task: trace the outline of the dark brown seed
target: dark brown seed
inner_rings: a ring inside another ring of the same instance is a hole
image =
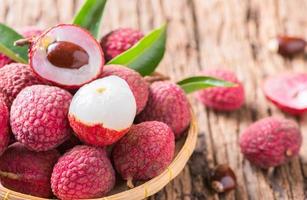
[[[83,66],[89,63],[89,56],[85,50],[83,48],[76,44],[70,42],[64,41],[59,41],[53,43],[48,46],[47,51],[47,58],[51,64],[52,64],[58,67],[63,68],[78,69]]]
[[[226,164],[220,164],[222,165],[218,165],[214,170],[211,177],[211,186],[216,192],[221,193],[227,192],[232,190],[235,189],[236,185],[236,178],[234,173],[232,169]]]
[[[304,53],[306,44],[306,42],[303,38],[289,36],[283,35],[277,37],[278,49],[278,53],[285,57],[290,57],[290,58],[300,54]]]

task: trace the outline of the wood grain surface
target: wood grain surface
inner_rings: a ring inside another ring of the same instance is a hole
[[[159,193],[149,199],[151,200],[228,199],[252,199],[256,200],[287,199],[293,199],[298,200],[306,198],[307,174],[307,145],[306,141],[307,127],[307,117],[294,118],[281,112],[265,99],[261,86],[265,77],[284,71],[307,71],[307,62],[302,58],[291,60],[286,60],[275,54],[271,53],[265,48],[269,39],[279,33],[286,33],[307,37],[307,0],[269,0],[263,1],[251,0],[110,0],[107,4],[101,29],[102,34],[119,27],[129,27],[138,28],[146,32],[166,22],[169,22],[167,49],[164,59],[159,67],[159,71],[168,74],[175,81],[191,75],[197,75],[203,68],[218,67],[225,67],[235,71],[244,84],[246,95],[246,103],[239,111],[228,113],[215,112],[202,106],[191,94],[194,109],[197,114],[200,129],[197,148],[188,165],[180,175]],[[301,127],[304,137],[303,146],[299,157],[294,159],[287,165],[275,169],[273,176],[269,178],[266,171],[256,168],[243,158],[238,145],[238,139],[241,131],[255,120],[272,115],[283,116],[297,120]],[[33,25],[45,28],[58,23],[67,23],[71,21],[73,15],[83,1],[69,0],[0,0],[0,21],[16,28]],[[235,171],[237,177],[238,185],[236,190],[226,195],[218,195],[211,192],[208,188],[208,175],[211,168],[220,163],[228,163]]]

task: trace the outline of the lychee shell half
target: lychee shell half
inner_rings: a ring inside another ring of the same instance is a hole
[[[104,77],[112,75],[114,75],[118,76],[126,81],[132,91],[136,101],[137,107],[137,114],[139,114],[145,107],[148,99],[149,89],[149,85],[141,75],[137,72],[124,66],[118,65],[106,65],[100,77]]]
[[[17,96],[12,105],[10,117],[12,131],[16,139],[30,149],[36,151],[45,151],[56,147],[69,138],[71,131],[67,117],[70,103],[72,97],[70,93],[60,88],[51,86],[41,85],[35,85],[23,89]]]
[[[118,76],[109,76],[94,81],[81,87],[74,96],[70,105],[69,112],[69,121],[71,126],[79,139],[88,144],[99,146],[103,146],[112,144],[119,140],[129,129],[133,122],[136,112],[136,102],[133,94],[127,82]]]
[[[252,163],[257,166],[263,168],[275,167],[281,165],[285,163],[298,154],[300,148],[302,143],[302,136],[298,126],[294,121],[276,117],[267,117],[256,122],[251,125],[243,131],[240,137],[240,143],[241,151],[245,157]]]
[[[23,145],[19,143],[15,143],[10,146],[0,158],[0,176],[1,184],[5,187],[12,190],[37,197],[50,198],[53,196],[51,189],[50,179],[53,167],[60,155],[56,150],[51,150],[43,152],[34,152],[29,150]]]
[[[52,190],[57,197],[63,200],[72,199],[83,199],[96,198],[103,197],[107,193],[114,187],[115,183],[115,173],[110,161],[106,154],[105,150],[101,148],[82,145],[75,147],[61,157],[55,166],[53,170],[51,180],[51,184]]]
[[[117,143],[114,148],[112,153],[114,162],[116,169],[121,175],[124,179],[129,181],[136,180],[147,180],[156,176],[163,172],[167,168],[171,162],[173,158],[175,150],[175,139],[174,134],[170,127],[163,122],[153,121],[147,121],[149,122],[144,122],[137,125],[133,125],[129,132]]]
[[[160,121],[165,123],[171,127],[174,133],[176,138],[180,138],[189,125],[191,120],[190,107],[188,100],[183,90],[179,86],[174,83],[167,81],[158,81],[151,84],[149,92],[149,96],[147,104],[144,110],[137,116],[136,120],[138,123],[146,121]]]

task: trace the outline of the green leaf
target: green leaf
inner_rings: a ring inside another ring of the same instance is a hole
[[[103,11],[107,0],[86,0],[84,4],[83,4],[81,8],[75,16],[73,20],[73,24],[78,25],[86,29],[91,32],[94,37],[97,38],[99,33],[100,24],[102,17]]]
[[[13,60],[17,62],[26,63],[28,62],[28,46],[22,47],[13,46],[15,41],[23,38],[21,35],[9,27],[1,23],[0,24],[0,52],[4,54]]]
[[[183,90],[188,94],[193,92],[211,87],[233,87],[237,85],[237,84],[225,81],[211,77],[207,76],[196,76],[194,77],[190,77],[179,82],[176,84],[180,85]]]
[[[142,76],[149,75],[154,71],[162,59],[164,55],[166,42],[166,37],[167,27],[168,26],[164,25],[159,28],[154,30],[147,35],[132,47],[126,51],[111,60],[106,64],[115,64],[124,65],[129,67],[139,72]]]

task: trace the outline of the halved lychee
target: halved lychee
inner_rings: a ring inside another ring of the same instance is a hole
[[[282,110],[291,114],[299,115],[307,111],[307,73],[286,73],[288,74],[283,74],[271,77],[266,80],[263,87],[266,97]]]
[[[49,81],[59,86],[63,86],[69,88],[77,88],[97,78],[101,72],[105,61],[102,50],[98,42],[85,30],[77,26],[68,24],[61,24],[49,29],[34,41],[32,41],[29,55],[30,57],[30,64],[33,69],[40,77]]]
[[[112,144],[119,140],[124,134],[128,132],[130,127],[132,124],[136,114],[136,100],[127,82],[123,79],[116,76],[108,76],[94,81],[81,87],[74,96],[69,108],[69,118],[70,124],[78,137],[85,143],[97,146],[103,146]]]

